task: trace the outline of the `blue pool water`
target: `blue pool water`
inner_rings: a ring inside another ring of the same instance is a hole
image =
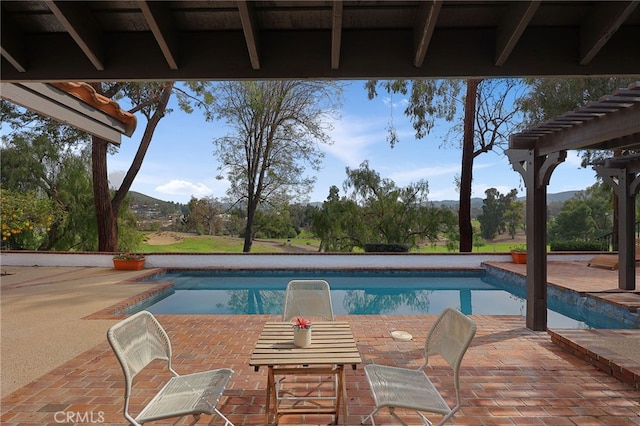
[[[175,270],[153,276],[146,281],[171,282],[175,284],[173,288],[153,300],[132,307],[131,312],[144,309],[156,314],[278,314],[282,312],[286,284],[292,279],[326,279],[330,284],[334,313],[356,315],[383,314],[391,315],[408,314],[439,314],[445,307],[453,306],[470,315],[526,315],[526,302],[523,287],[480,271],[361,271],[245,271]],[[564,301],[549,297],[548,328],[624,328],[612,320],[593,312],[577,309]]]

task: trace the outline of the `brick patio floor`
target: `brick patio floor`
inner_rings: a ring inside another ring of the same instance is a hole
[[[479,329],[462,364],[461,375],[463,405],[449,424],[464,425],[640,425],[640,392],[582,359],[567,352],[552,342],[547,332],[534,332],[526,328],[523,318],[514,316],[472,316]],[[255,372],[248,364],[251,351],[265,320],[279,320],[278,316],[227,316],[159,315],[158,319],[164,325],[173,343],[175,368],[180,374],[220,367],[229,367],[236,371],[218,408],[237,425],[262,425],[265,401],[266,369]],[[68,413],[83,413],[85,423],[122,424],[123,382],[122,372],[105,338],[103,342],[64,363],[33,382],[3,397],[0,421],[3,425],[36,425],[65,423]],[[338,316],[338,320],[349,321],[364,363],[382,363],[409,367],[418,365],[422,356],[421,348],[424,337],[436,317],[431,315],[380,316]],[[347,370],[348,423],[356,426],[373,408],[373,402],[363,370],[360,365],[356,370]],[[132,401],[133,409],[142,405],[161,382],[155,368],[136,381],[142,396]],[[279,425],[331,425],[331,416],[282,416]],[[436,385],[443,386],[450,398],[449,371],[440,359],[434,358],[431,375]],[[390,336],[392,330],[406,330],[415,337],[409,342],[394,341]],[[398,424],[383,411],[375,418],[379,425]],[[398,410],[409,425],[420,424],[417,415]],[[196,424],[223,424],[218,417],[203,416]],[[194,424],[191,417],[159,423],[167,424]],[[592,271],[583,267],[584,275],[592,275]]]

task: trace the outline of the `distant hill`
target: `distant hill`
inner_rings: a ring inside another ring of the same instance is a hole
[[[562,192],[553,194],[547,194],[547,204],[558,203],[563,203],[575,196],[578,193],[583,191],[566,191]],[[434,206],[439,207],[443,205],[450,208],[457,209],[459,202],[458,200],[444,200],[440,201],[433,201],[431,202]],[[475,208],[481,209],[483,204],[483,199],[481,198],[475,197],[471,199],[471,209],[477,209]],[[518,200],[525,201],[526,197],[518,197]]]
[[[165,201],[157,199],[135,191],[129,191],[128,195],[130,200],[130,206],[133,212],[139,219],[143,218],[150,219],[174,215],[186,212],[186,205],[170,201]]]
[[[131,204],[147,205],[164,204],[180,204],[175,202],[165,201],[134,191],[129,191],[128,195],[131,201]]]
[[[160,200],[135,191],[130,191],[129,196],[131,200],[131,204],[144,205],[155,205],[167,207],[168,206],[176,206],[179,208],[186,205],[174,202]],[[567,191],[548,195],[547,196],[547,204],[558,203],[563,203],[573,197],[578,193],[583,191]],[[458,200],[443,200],[439,201],[431,201],[432,204],[437,207],[444,206],[457,209],[459,202]],[[471,199],[471,209],[482,209],[483,199],[478,197],[477,197]],[[322,206],[322,202],[310,202],[309,205],[320,207]],[[526,197],[519,197],[518,200],[525,201]]]

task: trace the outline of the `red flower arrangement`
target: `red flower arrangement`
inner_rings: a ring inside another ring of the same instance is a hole
[[[294,328],[299,329],[307,329],[311,328],[312,324],[311,321],[301,317],[297,317],[295,322],[293,325]]]

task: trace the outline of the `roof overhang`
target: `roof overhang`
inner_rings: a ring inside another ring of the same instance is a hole
[[[97,94],[88,85],[80,83],[67,83],[58,85],[42,83],[0,83],[0,97],[34,111],[50,117],[63,123],[70,125],[118,145],[121,143],[121,135],[131,136],[135,130],[136,126],[135,116],[122,111],[115,102]]]
[[[557,1],[553,0],[511,1],[459,0],[309,1],[113,1],[10,0],[1,2],[0,74],[2,81],[133,81],[267,79],[332,79],[486,77],[632,75],[640,71],[640,14],[639,1]]]

